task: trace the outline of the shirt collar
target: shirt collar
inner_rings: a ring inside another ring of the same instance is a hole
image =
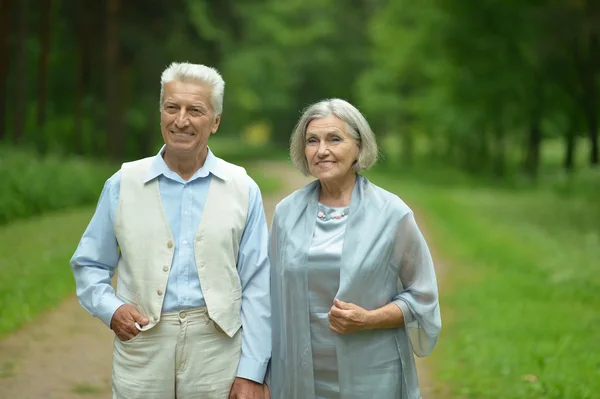
[[[211,173],[222,180],[226,181],[229,179],[229,175],[225,169],[220,159],[213,154],[209,147],[208,152],[204,165],[194,173],[194,175],[187,182],[200,178],[207,177]],[[174,180],[183,181],[180,176],[169,168],[163,158],[166,145],[163,146],[154,158],[150,168],[144,180],[145,184],[161,175]]]

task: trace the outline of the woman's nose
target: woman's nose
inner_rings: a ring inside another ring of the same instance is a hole
[[[318,154],[321,155],[326,155],[328,151],[328,147],[326,143],[325,142],[321,142],[319,145],[318,150]]]

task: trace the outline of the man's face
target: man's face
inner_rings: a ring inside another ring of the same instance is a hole
[[[168,152],[195,157],[202,153],[206,148],[209,136],[217,131],[220,121],[220,115],[215,119],[211,98],[211,90],[209,86],[199,83],[174,81],[164,85],[163,98],[161,109],[161,132]]]

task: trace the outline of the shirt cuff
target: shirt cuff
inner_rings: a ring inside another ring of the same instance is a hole
[[[237,372],[237,377],[246,379],[254,381],[263,385],[268,362],[260,362],[247,356],[242,353],[239,364]]]
[[[96,316],[109,328],[110,328],[112,318],[117,309],[124,304],[116,295],[112,294],[106,294],[98,307],[98,311],[96,312]]]
[[[402,311],[404,320],[404,324],[407,325],[413,321],[414,320],[414,316],[407,303],[400,299],[398,299],[393,301],[400,309]]]

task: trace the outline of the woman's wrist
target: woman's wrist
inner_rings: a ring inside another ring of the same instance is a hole
[[[403,325],[403,312],[398,306],[393,303],[391,303],[381,308],[367,311],[363,330],[373,330],[380,329],[397,328]]]

